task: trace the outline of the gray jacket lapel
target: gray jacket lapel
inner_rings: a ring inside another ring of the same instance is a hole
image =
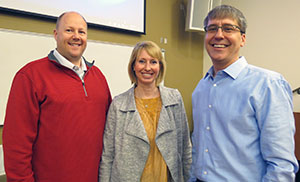
[[[167,88],[163,86],[159,86],[162,102],[162,107],[159,120],[156,136],[156,138],[161,137],[159,136],[165,133],[174,131],[176,127],[174,122],[169,122],[174,120],[174,118],[171,112],[169,114],[168,109],[168,107],[178,104],[177,99],[177,97],[175,97],[168,92]]]
[[[134,85],[132,88],[128,90],[128,95],[127,100],[125,100],[120,108],[121,111],[127,113],[127,118],[123,118],[126,120],[130,121],[126,127],[125,125],[125,132],[130,135],[134,136],[143,140],[148,143],[149,143],[149,141],[143,123],[141,119],[138,111],[136,108],[135,100],[134,95]]]

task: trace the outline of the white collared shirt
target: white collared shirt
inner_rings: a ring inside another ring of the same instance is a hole
[[[57,59],[60,64],[72,70],[73,70],[82,80],[84,75],[87,70],[87,68],[83,58],[81,60],[81,67],[79,67],[75,65],[71,62],[69,61],[64,57],[55,49],[54,50],[54,55]]]

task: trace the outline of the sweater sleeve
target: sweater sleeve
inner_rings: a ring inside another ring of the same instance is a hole
[[[7,105],[3,131],[3,139],[4,159],[5,173],[6,171],[7,182],[15,181],[22,182],[34,182],[34,173],[32,169],[32,165],[33,145],[35,141],[37,135],[38,129],[39,107],[39,103],[36,94],[34,86],[32,82],[28,76],[21,72],[18,72],[15,77],[13,81]]]

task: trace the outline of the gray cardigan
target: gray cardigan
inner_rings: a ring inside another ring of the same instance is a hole
[[[141,118],[135,104],[134,91],[134,86],[127,91],[114,98],[110,106],[107,118],[103,141],[103,152],[99,172],[99,178],[100,182],[139,182],[147,159],[150,148],[149,141]],[[169,170],[169,181],[180,182],[188,181],[190,174],[190,167],[192,160],[191,146],[189,130],[183,101],[181,95],[177,89],[167,88],[163,86],[159,86],[162,102],[162,108],[160,114],[155,141],[166,163]]]

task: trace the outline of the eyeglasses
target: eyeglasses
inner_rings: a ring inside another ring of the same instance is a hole
[[[217,33],[219,28],[221,28],[222,32],[227,34],[231,34],[235,32],[239,32],[243,34],[245,33],[245,32],[241,30],[241,28],[235,25],[227,24],[221,26],[213,25],[205,26],[204,28],[205,32],[212,34],[216,34]]]

